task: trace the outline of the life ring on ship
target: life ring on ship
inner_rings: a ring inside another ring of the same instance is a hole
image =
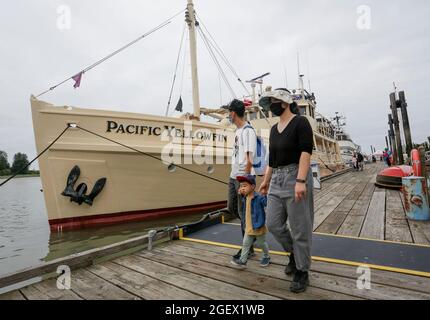
[[[423,176],[422,175],[422,171],[420,157],[419,151],[417,149],[413,149],[411,152],[411,159],[414,176],[419,177]]]

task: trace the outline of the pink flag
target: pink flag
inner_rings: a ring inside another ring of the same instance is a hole
[[[81,72],[72,77],[72,78],[75,82],[74,87],[75,89],[79,87],[80,87],[80,85],[83,73],[84,73],[82,70]]]

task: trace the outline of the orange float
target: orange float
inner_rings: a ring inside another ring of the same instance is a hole
[[[417,149],[413,149],[411,152],[411,159],[414,176],[419,177],[423,176],[422,175],[422,171],[420,157],[419,151]]]

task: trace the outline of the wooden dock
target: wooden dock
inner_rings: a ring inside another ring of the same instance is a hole
[[[391,190],[375,187],[377,173],[384,167],[382,163],[367,165],[364,172],[352,172],[324,181],[322,191],[316,191],[315,198],[315,211],[314,232],[373,239],[430,245],[430,222],[415,222],[406,219],[402,193],[398,190]]]
[[[346,299],[350,300],[373,299],[430,299],[430,278],[371,269],[371,289],[357,289],[357,280],[360,275],[354,266],[318,261],[313,262],[310,278],[311,284],[306,292],[298,295],[290,292],[289,288],[292,278],[284,274],[283,270],[287,260],[285,256],[272,255],[272,264],[266,268],[259,267],[258,255],[249,261],[247,269],[243,271],[235,269],[230,263],[231,257],[237,249],[182,240],[168,241],[155,245],[152,250],[142,249],[105,261],[95,261],[105,254],[118,253],[122,250],[129,250],[134,245],[146,243],[146,239],[130,240],[123,243],[52,262],[50,266],[42,266],[37,270],[26,270],[27,277],[38,272],[52,272],[58,265],[72,263],[71,288],[67,290],[58,290],[55,277],[11,292],[0,295],[0,299],[151,299],[239,299],[243,300],[264,299]],[[429,244],[430,234],[430,223],[413,223],[405,219],[401,196],[398,191],[375,188],[374,182],[381,165],[368,165],[364,172],[351,172],[324,182],[322,191],[316,192],[316,205],[315,228],[316,232],[336,234],[348,236],[414,243]],[[21,278],[19,274],[0,279],[0,287],[5,283]]]

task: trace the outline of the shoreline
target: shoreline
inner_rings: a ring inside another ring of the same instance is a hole
[[[40,174],[21,174],[23,175],[18,175],[14,178],[19,178],[34,177],[40,177]],[[8,176],[0,176],[0,179],[6,179],[10,177],[10,175]]]

